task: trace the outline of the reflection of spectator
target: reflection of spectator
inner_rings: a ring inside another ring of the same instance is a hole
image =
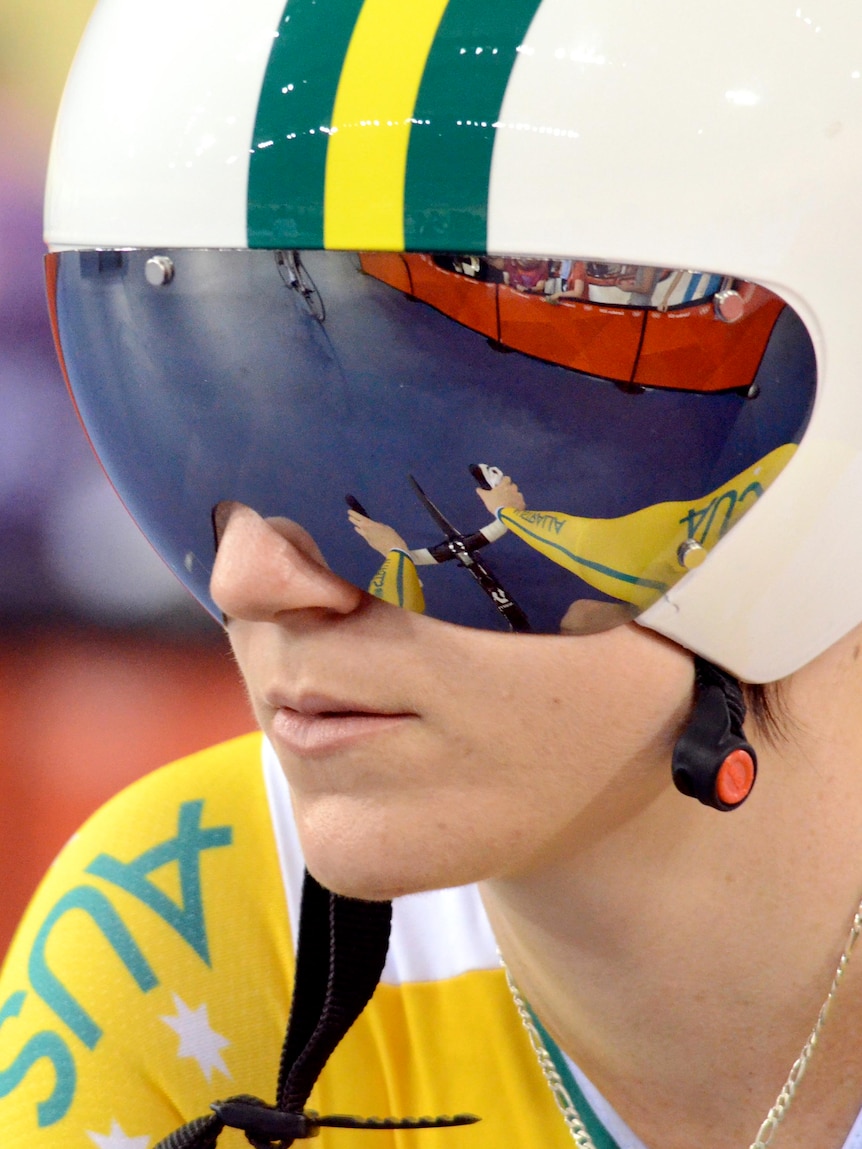
[[[561,287],[547,296],[547,302],[556,303],[563,299],[583,299],[586,294],[586,264],[580,260],[567,260],[561,261],[559,277]]]
[[[544,293],[549,271],[547,260],[528,258],[505,258],[504,263],[504,274],[508,285],[518,291],[526,293]]]
[[[665,311],[672,307],[683,306],[712,299],[715,294],[725,286],[730,286],[731,282],[716,274],[711,274],[693,270],[675,270],[667,284],[663,283],[654,304],[660,310]]]
[[[505,260],[501,257],[494,257],[488,256],[482,260],[485,276],[488,282],[501,284],[505,284]]]
[[[658,285],[664,282],[671,273],[669,269],[643,265],[622,265],[565,261],[561,270],[561,278],[565,274],[566,278],[561,290],[555,291],[548,296],[548,302],[556,303],[563,299],[578,299],[601,303],[641,307],[658,306],[655,296]]]
[[[455,270],[464,275],[471,278],[480,278],[482,273],[482,260],[475,255],[457,256],[455,261]]]
[[[434,264],[445,271],[449,271],[480,282],[503,283],[502,259],[490,257],[481,257],[476,255],[436,253],[430,257]]]
[[[588,263],[586,267],[586,273],[590,301],[614,305],[635,306],[653,306],[653,294],[658,284],[671,273],[668,269],[644,265]]]
[[[630,269],[630,274],[619,277],[617,285],[620,289],[629,293],[629,304],[639,306],[649,306],[652,301],[653,293],[658,283],[667,277],[670,273],[669,269],[647,266],[636,266]]]

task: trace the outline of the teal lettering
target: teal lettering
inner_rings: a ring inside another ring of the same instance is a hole
[[[718,538],[722,538],[729,528],[742,514],[741,503],[752,495],[756,501],[763,493],[763,487],[756,479],[740,493],[733,489],[729,489],[714,497],[706,506],[699,509],[692,507],[679,522],[687,528],[687,538],[694,539],[703,545],[707,544],[708,539],[711,534],[722,503],[726,503],[726,508],[718,532]]]
[[[55,1072],[55,1083],[53,1091],[48,1098],[37,1103],[37,1118],[39,1127],[43,1128],[57,1123],[67,1114],[74,1097],[76,1086],[76,1069],[74,1060],[66,1044],[58,1034],[51,1031],[42,1031],[29,1038],[8,1069],[0,1069],[0,1099],[6,1097],[19,1087],[32,1067],[43,1058],[51,1061]],[[19,1016],[26,996],[26,992],[18,991],[10,996],[0,1010],[0,1028],[7,1019]]]
[[[526,511],[519,516],[522,520],[530,523],[534,525],[539,529],[549,532],[552,531],[558,536],[565,525],[564,519],[549,513],[530,511]]]
[[[687,526],[687,537],[695,540],[705,546],[709,539],[713,529],[718,511],[722,503],[726,503],[727,507],[719,530],[718,537],[722,536],[727,530],[737,503],[737,491],[729,490],[713,498],[706,506],[699,509],[691,508],[679,524]]]
[[[691,507],[686,516],[679,522],[687,527],[687,538],[703,543],[708,530],[709,524],[701,531],[705,521],[715,500],[700,510]],[[701,532],[699,538],[698,535],[699,530]]]
[[[732,517],[738,501],[738,494],[736,490],[731,490],[724,493],[713,502],[715,503],[710,520],[710,530],[712,527],[718,511],[722,504],[726,502],[726,509],[718,531],[718,539],[724,535],[731,524]]]
[[[0,1028],[7,1019],[17,1017],[20,1013],[24,1001],[26,997],[26,991],[17,991],[11,995],[0,1009]]]
[[[185,802],[180,806],[177,836],[148,850],[131,862],[123,862],[111,855],[101,854],[87,868],[87,872],[114,884],[145,904],[174,929],[206,964],[210,966],[210,958],[201,887],[200,856],[203,851],[230,845],[232,841],[232,827],[224,826],[201,829],[200,824],[204,801]],[[150,881],[148,875],[173,861],[179,866],[181,906],[175,902]]]
[[[738,502],[740,503],[753,494],[755,502],[764,492],[764,489],[759,481],[755,480],[746,487],[739,496]]]
[[[143,992],[147,992],[158,984],[158,979],[126,926],[106,896],[99,890],[86,886],[79,886],[65,894],[50,911],[37,935],[30,955],[28,970],[32,987],[45,1003],[72,1031],[88,1048],[93,1049],[102,1035],[102,1030],[69,992],[47,965],[45,951],[49,936],[60,919],[73,910],[82,910],[91,917]]]

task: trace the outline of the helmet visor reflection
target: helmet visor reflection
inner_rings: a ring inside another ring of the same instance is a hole
[[[381,598],[457,623],[496,629],[583,633],[635,617],[701,561],[763,493],[791,457],[808,421],[815,389],[814,348],[800,319],[766,288],[707,273],[570,259],[446,255],[184,250],[62,252],[48,257],[49,297],[71,393],[92,444],[127,508],[179,578],[214,615],[208,587],[214,554],[212,511],[224,499],[294,519],[311,532],[334,571]]]

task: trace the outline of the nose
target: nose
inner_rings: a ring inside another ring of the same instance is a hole
[[[216,509],[215,517],[219,543],[210,586],[213,600],[226,617],[252,621],[272,621],[284,612],[315,608],[345,615],[356,609],[364,597],[359,589],[330,571],[313,539],[302,527],[288,519],[264,519],[250,508],[239,503],[221,503]]]

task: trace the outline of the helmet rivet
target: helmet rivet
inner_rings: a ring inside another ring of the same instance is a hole
[[[716,293],[714,297],[714,306],[716,317],[726,323],[735,323],[743,316],[745,309],[745,303],[740,293],[732,289],[727,289]]]
[[[168,256],[158,255],[148,259],[145,266],[145,276],[148,283],[156,287],[167,285],[174,277],[174,263]]]
[[[688,538],[678,547],[677,554],[678,562],[684,569],[689,570],[698,566],[704,561],[707,556],[707,550],[699,543],[695,539]]]

